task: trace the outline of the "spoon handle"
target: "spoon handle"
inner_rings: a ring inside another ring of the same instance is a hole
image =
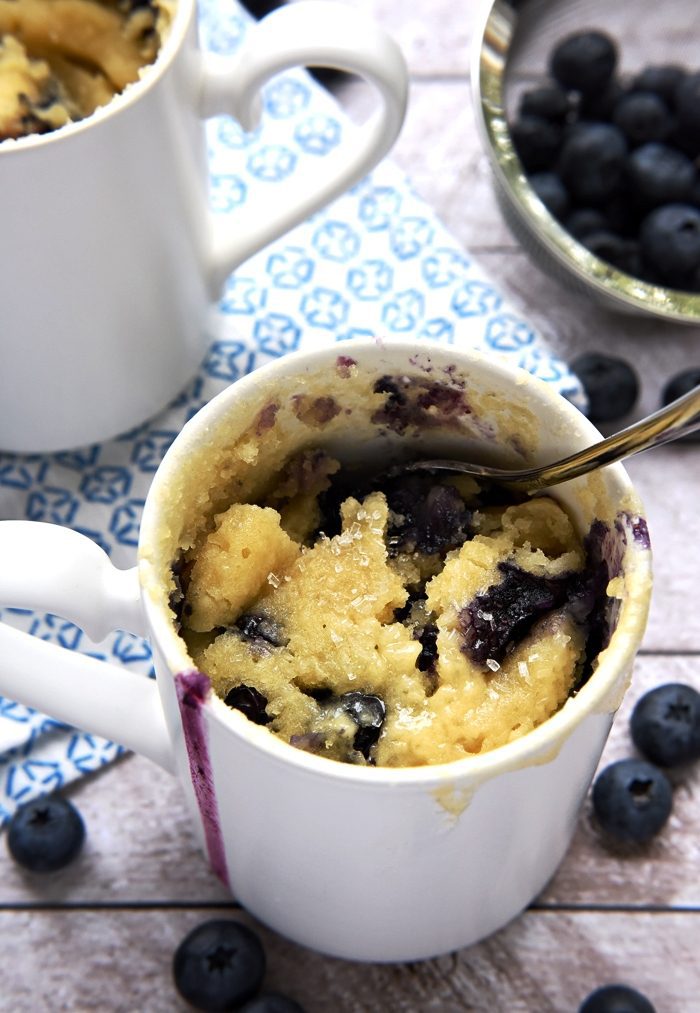
[[[605,465],[613,463],[650,448],[664,444],[700,429],[700,385],[660,410],[613,435],[565,458],[549,465],[517,470],[501,469],[453,460],[438,460],[414,462],[400,466],[398,470],[443,470],[463,473],[496,481],[524,491],[536,491],[573,479]]]
[[[532,488],[543,488],[575,478],[591,470],[623,459],[643,451],[672,441],[700,429],[700,385],[658,411],[611,436],[585,449],[551,465],[536,469],[529,469],[531,477],[527,484]],[[526,481],[527,472],[523,471],[518,477]]]

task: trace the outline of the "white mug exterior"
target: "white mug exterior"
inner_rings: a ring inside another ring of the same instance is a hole
[[[478,353],[406,343],[348,342],[322,351],[292,355],[262,368],[221,393],[186,426],[168,452],[154,480],[143,515],[139,553],[140,597],[135,571],[115,573],[101,551],[71,531],[23,522],[0,523],[0,544],[6,564],[0,577],[0,603],[58,608],[97,635],[116,623],[149,630],[158,685],[88,658],[80,659],[0,625],[0,657],[0,691],[137,749],[178,775],[213,868],[252,914],[295,941],[340,957],[372,961],[417,960],[466,946],[487,936],[519,913],[544,886],[563,858],[616,709],[625,691],[646,620],[651,584],[649,547],[639,502],[621,465],[563,486],[558,493],[583,526],[602,513],[614,535],[610,546],[624,586],[617,625],[592,677],[556,715],[521,739],[481,756],[433,767],[395,769],[352,767],[297,750],[229,708],[210,692],[206,677],[193,671],[163,598],[162,531],[173,527],[172,492],[180,489],[191,464],[230,417],[252,419],[269,393],[316,376],[336,391],[336,362],[354,362],[359,373],[377,378],[387,373],[439,377],[450,386],[463,383],[491,406],[492,417],[482,415],[483,447],[495,449],[492,418],[512,412],[511,458],[518,450],[519,419],[534,420],[532,460],[547,460],[589,444],[598,434],[579,412],[540,381]],[[355,418],[340,435],[362,455],[367,421]]]
[[[390,149],[402,125],[407,95],[407,72],[399,47],[366,16],[341,4],[309,0],[277,11],[250,29],[238,54],[228,58],[205,55],[196,46],[195,0],[178,0],[176,17],[155,64],[144,69],[143,78],[85,120],[50,133],[0,144],[0,186],[3,226],[0,242],[3,368],[0,372],[0,450],[27,453],[61,450],[109,438],[149,418],[179,392],[198,367],[206,350],[206,314],[228,274],[241,262],[336,197],[364,176]],[[256,125],[260,88],[275,74],[293,65],[325,63],[363,75],[378,92],[378,110],[362,128],[347,127],[346,139],[319,169],[284,187],[273,201],[255,201],[233,220],[217,223],[208,213],[206,156],[202,118],[224,111],[236,116],[247,130]]]

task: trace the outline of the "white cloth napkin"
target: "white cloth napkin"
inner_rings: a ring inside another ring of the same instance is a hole
[[[579,383],[551,353],[528,321],[522,318],[390,162],[386,161],[349,193],[243,265],[230,278],[208,326],[211,340],[205,362],[182,395],[151,422],[112,441],[68,453],[24,456],[0,454],[0,518],[47,521],[72,527],[99,542],[119,568],[134,565],[141,512],[149,484],[164,453],[186,420],[223,387],[265,362],[296,349],[362,336],[408,337],[496,351],[552,384],[570,399],[583,404]],[[282,75],[266,87],[262,125],[248,136],[230,118],[216,118],[207,124],[213,210],[218,214],[233,216],[250,195],[286,185],[284,180],[316,163],[336,146],[349,124],[334,99],[303,70]],[[0,824],[11,816],[17,805],[66,784],[106,764],[122,752],[118,745],[69,728],[34,710],[0,696]],[[152,675],[149,644],[136,636],[117,631],[101,644],[92,644],[77,626],[52,614],[3,608],[0,619],[45,640]],[[203,46],[225,54],[239,47],[251,19],[235,0],[201,0],[200,23]]]

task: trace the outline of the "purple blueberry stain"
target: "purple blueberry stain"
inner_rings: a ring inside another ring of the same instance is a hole
[[[420,431],[429,428],[460,428],[460,422],[464,417],[472,414],[472,410],[465,397],[463,389],[448,383],[416,377],[388,374],[379,378],[374,385],[373,392],[386,395],[384,404],[373,413],[371,420],[375,425],[381,425],[401,435],[410,427]]]
[[[322,426],[333,420],[342,410],[336,399],[331,396],[321,396],[311,399],[304,394],[293,395],[292,402],[295,415],[304,424],[315,426]]]
[[[357,365],[357,360],[351,357],[343,355],[339,355],[336,359],[336,365],[335,367],[337,375],[342,379],[346,379],[351,377],[353,368]]]
[[[279,404],[275,402],[269,402],[258,414],[255,424],[255,431],[256,435],[261,436],[274,426],[276,418],[280,408]]]
[[[623,518],[626,527],[631,530],[634,543],[642,550],[651,550],[651,544],[648,526],[645,518],[639,515],[635,515],[629,512],[625,512],[616,520],[616,527],[624,534],[621,518]]]
[[[423,353],[419,353],[409,358],[409,363],[416,368],[420,369],[427,374],[433,373],[435,368],[432,364],[432,360],[424,355]]]
[[[196,670],[175,674],[175,684],[192,782],[203,826],[207,851],[212,869],[226,886],[230,886],[209,750],[206,723],[203,711],[212,691],[211,682],[208,676]]]
[[[462,392],[445,384],[433,383],[424,393],[419,393],[416,399],[416,406],[426,411],[435,410],[439,413],[448,416],[456,413],[463,414],[470,414],[471,410],[464,402]]]

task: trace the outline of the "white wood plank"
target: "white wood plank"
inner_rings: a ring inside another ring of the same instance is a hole
[[[269,961],[264,986],[293,996],[310,1013],[443,1013],[508,1011],[512,1013],[573,1013],[588,993],[602,984],[623,981],[636,987],[650,997],[659,1013],[696,1013],[700,973],[696,960],[700,942],[700,919],[697,915],[535,912],[526,914],[486,942],[453,955],[411,965],[357,964],[324,957],[293,945],[240,916],[261,934]],[[10,1013],[54,1013],[58,1010],[103,1013],[174,1013],[191,1009],[177,995],[170,976],[173,950],[190,929],[213,916],[210,911],[57,911],[0,913],[0,942],[3,954],[3,981],[0,1010]]]
[[[602,837],[596,827],[589,797],[583,809],[574,841],[558,873],[538,900],[538,904],[574,906],[637,907],[680,907],[700,909],[700,884],[697,873],[700,866],[700,762],[692,766],[669,773],[674,787],[673,811],[669,823],[653,841],[642,847],[613,846]],[[687,683],[700,692],[700,655],[691,657],[672,657],[654,655],[639,657],[635,666],[632,684],[618,712],[598,770],[617,760],[638,755],[630,737],[629,720],[634,706],[641,696],[652,688],[670,682]]]

